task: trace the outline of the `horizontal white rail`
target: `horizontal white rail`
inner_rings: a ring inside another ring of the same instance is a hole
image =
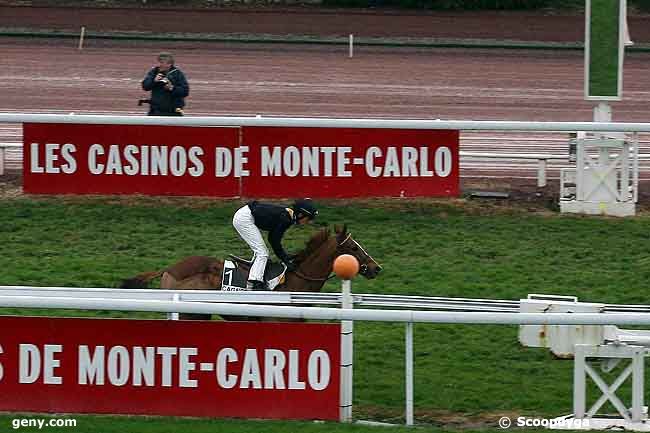
[[[521,153],[499,153],[477,152],[460,151],[460,157],[495,159],[513,159],[536,160],[568,160],[569,157],[568,153],[564,155],[556,154],[543,154]],[[639,154],[638,157],[641,160],[650,160],[650,154]],[[618,156],[617,154],[612,154],[612,158]]]
[[[0,286],[0,296],[16,296],[76,298],[101,298],[106,299],[171,301],[177,298],[182,301],[195,302],[259,303],[271,304],[276,303],[286,304],[295,303],[297,298],[307,302],[315,302],[313,294],[300,292],[248,291],[244,292],[232,291],[200,290],[135,289],[107,288],[77,288],[55,287],[9,286]],[[317,295],[324,295],[328,298],[340,298],[340,294],[335,293],[327,294],[318,293]],[[330,299],[323,299],[321,303],[330,303]]]
[[[547,131],[558,131],[643,132],[650,132],[650,123],[578,122],[540,122],[518,121],[469,121],[409,119],[363,119],[263,117],[259,116],[251,117],[232,116],[224,117],[211,117],[197,116],[175,117],[105,115],[36,114],[32,113],[0,113],[0,123],[75,123],[98,124],[148,125],[223,126],[258,126],[372,128],[423,129],[484,130]]]
[[[467,152],[461,151],[459,156],[466,158],[493,159],[516,159],[537,160],[537,187],[545,187],[547,184],[547,176],[546,172],[547,168],[547,160],[568,160],[569,156],[565,155],[518,153],[495,153],[473,152]]]
[[[56,297],[65,298],[95,298],[129,300],[144,300],[200,302],[263,304],[282,304],[297,305],[304,304],[341,305],[341,293],[333,293],[254,291],[239,291],[235,292],[212,290],[173,290],[151,289],[84,288],[39,287],[22,286],[0,286],[0,296]],[[517,311],[520,305],[519,301],[466,298],[434,297],[398,295],[365,294],[352,294],[353,303],[358,306],[390,308],[402,308],[473,311]]]
[[[554,154],[543,154],[521,153],[499,153],[477,152],[460,151],[460,156],[463,157],[479,158],[498,159],[517,159],[540,160],[568,160],[569,157],[568,153],[564,155]]]
[[[163,312],[169,313],[212,314],[324,320],[338,320],[394,322],[466,324],[500,324],[523,325],[546,324],[587,325],[650,325],[650,313],[627,313],[613,314],[591,313],[529,313],[459,312],[347,309],[337,309],[317,307],[237,305],[218,303],[139,300],[124,300],[97,298],[87,299],[74,299],[54,297],[47,298],[23,296],[0,296],[0,307],[101,310]]]
[[[143,300],[230,303],[304,305],[341,305],[342,300],[341,293],[262,291],[231,291],[210,290],[148,289],[94,288],[48,287],[21,286],[0,286],[0,296],[23,296],[49,298],[70,298],[83,299],[94,298],[127,300]],[[397,308],[456,311],[519,312],[521,302],[517,300],[406,295],[368,294],[358,293],[352,295],[352,304],[362,307]],[[603,313],[650,313],[650,305],[604,304]],[[575,297],[567,298],[576,301]]]

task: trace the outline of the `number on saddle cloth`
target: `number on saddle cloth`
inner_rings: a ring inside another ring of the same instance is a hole
[[[246,288],[250,267],[252,262],[235,256],[231,256],[232,260],[226,259],[224,262],[221,289],[225,291],[244,291],[249,289]],[[264,274],[264,279],[267,283],[269,291],[284,283],[286,268],[285,264],[280,263],[276,263],[269,260],[267,263]]]

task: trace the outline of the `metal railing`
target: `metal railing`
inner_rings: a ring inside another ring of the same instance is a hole
[[[342,321],[341,340],[342,344],[341,363],[342,390],[341,397],[341,421],[350,421],[352,416],[352,321],[405,322],[405,350],[406,424],[413,425],[413,323],[486,324],[532,325],[536,324],[573,325],[650,325],[650,307],[637,305],[623,306],[609,305],[608,307],[619,307],[615,314],[593,313],[519,313],[519,301],[511,301],[465,298],[452,298],[394,295],[351,295],[349,281],[344,281],[342,293],[235,292],[164,290],[137,290],[98,288],[68,288],[16,286],[0,286],[0,307],[134,311],[201,314],[214,314]],[[425,311],[386,309],[352,309],[355,297],[357,302],[386,306],[417,306],[421,308],[439,308],[444,311]],[[343,308],[265,305],[252,305],[256,303],[303,303],[340,304]],[[124,296],[130,299],[121,299],[117,296]],[[452,311],[446,311],[450,306]]]
[[[27,113],[0,113],[0,123],[75,123],[100,124],[145,125],[208,126],[228,126],[232,127],[253,126],[305,127],[374,128],[417,129],[475,131],[513,131],[574,132],[578,131],[591,132],[650,132],[650,123],[582,122],[540,122],[518,121],[472,121],[405,119],[352,119],[330,118],[297,118],[253,116],[247,117],[224,116],[220,117],[192,116],[178,118],[124,115],[49,114]],[[459,152],[462,158],[469,158],[537,160],[537,185],[542,187],[547,185],[547,161],[552,160],[568,160],[568,155],[532,153]],[[3,174],[5,158],[4,149],[10,147],[20,147],[17,143],[6,143],[4,147],[0,144],[0,174]],[[645,159],[650,159],[650,155],[640,155]]]
[[[548,160],[569,160],[569,155],[550,154],[510,153],[495,153],[473,152],[460,151],[460,156],[465,158],[490,159],[512,159],[533,160],[537,160],[537,187],[545,187],[547,184],[547,177],[546,173]]]
[[[25,113],[0,113],[0,123],[74,123],[97,124],[143,125],[209,126],[232,126],[319,127],[354,128],[382,128],[479,131],[477,130],[571,132],[581,131],[590,132],[650,132],[650,123],[596,122],[552,122],[530,121],[483,121],[404,119],[379,119],[363,118],[359,119],[294,117],[230,116],[216,117],[200,116],[172,117],[108,115],[47,114]]]
[[[306,305],[326,305],[340,307],[342,303],[342,293],[307,292],[241,291],[197,290],[94,288],[41,287],[23,286],[0,286],[0,296],[20,296],[42,298],[105,299],[217,303],[239,304]],[[379,308],[471,312],[491,312],[495,313],[518,312],[522,301],[515,300],[405,295],[369,294],[352,293],[351,302],[355,308]],[[602,312],[607,314],[616,313],[650,313],[650,305],[603,304]]]

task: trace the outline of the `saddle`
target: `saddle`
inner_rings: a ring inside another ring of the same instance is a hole
[[[222,277],[221,290],[226,291],[247,291],[247,285],[248,277],[252,261],[239,257],[233,255],[229,255],[229,259],[224,260],[223,273]],[[286,267],[283,263],[278,263],[268,260],[264,272],[264,280],[267,284],[268,290],[272,290],[284,282],[285,278]]]

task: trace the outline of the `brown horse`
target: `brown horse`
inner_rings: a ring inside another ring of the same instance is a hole
[[[286,273],[284,282],[274,290],[281,291],[295,291],[315,292],[320,291],[332,272],[334,260],[340,255],[345,254],[353,255],[358,261],[360,265],[360,274],[366,278],[371,279],[376,277],[382,268],[347,231],[347,227],[335,227],[335,236],[331,236],[331,231],[327,227],[315,233],[309,240],[305,248],[296,257],[297,270]],[[160,277],[160,289],[220,289],[224,262],[216,258],[201,256],[190,256],[167,268],[157,271],[144,273],[123,281],[121,288],[146,288],[151,280]],[[189,314],[180,314],[181,319],[188,319],[209,320],[211,315]]]

